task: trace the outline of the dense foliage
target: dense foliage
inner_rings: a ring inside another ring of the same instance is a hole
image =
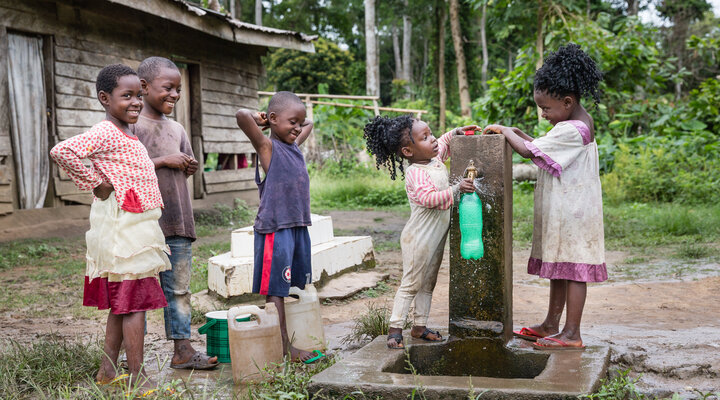
[[[460,17],[471,99],[472,117],[460,117],[456,59],[448,16],[447,2],[438,0],[416,0],[407,8],[403,0],[376,1],[376,19],[381,77],[381,100],[385,105],[429,110],[423,117],[437,136],[440,113],[439,63],[443,60],[447,107],[445,113],[447,129],[467,123],[499,123],[516,126],[537,137],[551,128],[545,121],[539,121],[532,95],[533,77],[538,64],[538,36],[545,55],[570,42],[577,43],[596,61],[604,74],[599,105],[583,102],[595,120],[596,135],[600,150],[605,196],[614,201],[679,201],[697,203],[720,201],[720,60],[720,18],[713,14],[707,1],[653,0],[639,2],[641,10],[653,4],[666,24],[659,26],[641,21],[629,7],[637,2],[614,0],[543,0],[523,3],[509,0],[460,0]],[[282,50],[270,52],[267,63],[267,88],[339,94],[364,94],[365,45],[363,0],[274,0],[263,2],[263,21],[266,25],[316,34],[324,38],[316,41],[316,55]],[[324,159],[355,161],[363,150],[362,127],[373,115],[372,111],[323,105],[315,107],[316,132]],[[410,81],[397,77],[396,55],[403,31],[403,16],[412,23]],[[486,11],[485,26],[488,56],[487,82],[482,81],[481,19],[483,7]],[[242,0],[243,18],[250,19],[255,1]],[[439,42],[445,41],[444,54],[438,54]],[[444,21],[444,36],[440,38],[440,21]],[[355,102],[367,106],[370,102]]]

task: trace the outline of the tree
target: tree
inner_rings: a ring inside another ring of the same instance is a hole
[[[488,52],[486,34],[486,29],[487,7],[488,0],[484,0],[482,4],[482,11],[480,24],[481,34],[482,57],[481,82],[483,90],[487,90],[487,80],[488,58]]]
[[[465,117],[471,117],[470,101],[469,88],[467,74],[466,64],[463,46],[463,39],[460,24],[459,7],[460,9],[459,0],[450,0],[450,15],[451,31],[455,53],[458,85],[461,109],[461,115]]]
[[[352,80],[349,74],[353,69],[354,60],[352,55],[349,51],[341,50],[336,44],[320,37],[315,44],[316,53],[306,53],[298,51],[285,49],[279,49],[271,53],[267,62],[267,70],[268,82],[274,90],[286,90],[301,93],[317,93],[320,84],[327,84],[329,93],[346,93],[350,91],[349,85]]]
[[[262,12],[263,8],[262,4],[262,0],[255,0],[255,24],[261,26],[263,25],[262,18]]]
[[[375,21],[375,0],[364,0],[365,8],[365,30],[366,52],[366,93],[369,95],[380,96],[380,83],[379,64],[377,48],[377,43]]]
[[[437,5],[438,15],[437,19],[438,23],[438,70],[437,74],[438,78],[439,104],[439,119],[438,123],[440,132],[444,132],[446,123],[445,119],[446,110],[447,94],[445,84],[445,26],[447,17],[446,14],[446,0],[439,0]]]
[[[678,71],[684,67],[686,55],[686,42],[688,38],[688,30],[691,23],[695,20],[701,18],[704,12],[709,10],[712,6],[705,0],[663,0],[657,9],[662,16],[671,20],[673,24],[670,36],[668,38],[668,49],[677,59]],[[675,87],[675,94],[678,99],[682,95],[682,81],[677,79]]]

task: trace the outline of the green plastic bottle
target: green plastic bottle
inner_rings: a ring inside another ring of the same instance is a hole
[[[484,246],[482,240],[482,203],[476,192],[463,194],[459,206],[459,220],[461,236],[461,256],[466,259],[478,260],[482,258],[484,254]],[[474,162],[471,159],[464,176],[470,178],[474,181],[477,176],[477,170],[474,166]]]

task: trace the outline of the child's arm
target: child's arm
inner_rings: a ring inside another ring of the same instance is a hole
[[[262,133],[261,129],[266,129],[270,126],[267,118],[267,114],[263,112],[256,112],[246,109],[239,109],[236,114],[236,120],[239,127],[247,136],[255,149],[262,168],[267,172],[269,167],[272,155],[272,141]]]
[[[516,128],[512,128],[499,125],[489,125],[483,129],[483,134],[495,133],[504,135],[511,147],[520,155],[525,158],[532,158],[533,154],[527,147],[524,142],[534,140]],[[520,131],[520,134],[519,134],[514,130]]]
[[[87,167],[82,163],[82,159],[85,159],[101,151],[104,145],[104,139],[100,132],[91,129],[90,131],[73,137],[59,143],[51,149],[50,155],[57,164],[64,170],[65,170],[73,181],[80,190],[92,190],[96,197],[106,199],[113,189],[109,182],[105,182],[98,171],[93,167]]]
[[[471,126],[458,127],[451,130],[442,135],[438,140],[439,148],[438,152],[438,156],[443,162],[447,160],[450,156],[450,143],[452,136],[457,135],[463,135],[467,131],[478,131],[482,128],[476,125],[469,125]]]
[[[296,139],[295,141],[298,146],[300,146],[308,137],[311,133],[313,128],[313,122],[310,120],[306,119],[301,126],[302,130],[300,134]]]

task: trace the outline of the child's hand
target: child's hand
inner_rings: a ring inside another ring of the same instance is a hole
[[[501,125],[497,124],[493,124],[486,126],[483,130],[483,134],[502,134],[502,131],[505,127]]]
[[[190,176],[197,172],[199,165],[198,161],[197,160],[193,158],[188,164],[188,165],[185,170],[185,175]]]
[[[466,131],[478,131],[482,129],[479,126],[475,125],[468,125],[470,126],[466,126],[455,128],[455,134],[458,135],[464,135]]]
[[[256,124],[264,130],[265,129],[269,128],[269,121],[267,117],[267,113],[263,112],[258,112],[252,116]]]
[[[465,178],[460,182],[459,191],[462,193],[471,193],[475,191],[474,182],[469,178]]]
[[[98,198],[105,201],[114,190],[114,187],[110,184],[106,182],[102,182],[100,185],[96,186],[93,190],[93,194]]]
[[[181,153],[172,154],[164,157],[162,163],[164,167],[186,170],[190,162],[194,160],[192,157],[184,153],[180,152]]]

